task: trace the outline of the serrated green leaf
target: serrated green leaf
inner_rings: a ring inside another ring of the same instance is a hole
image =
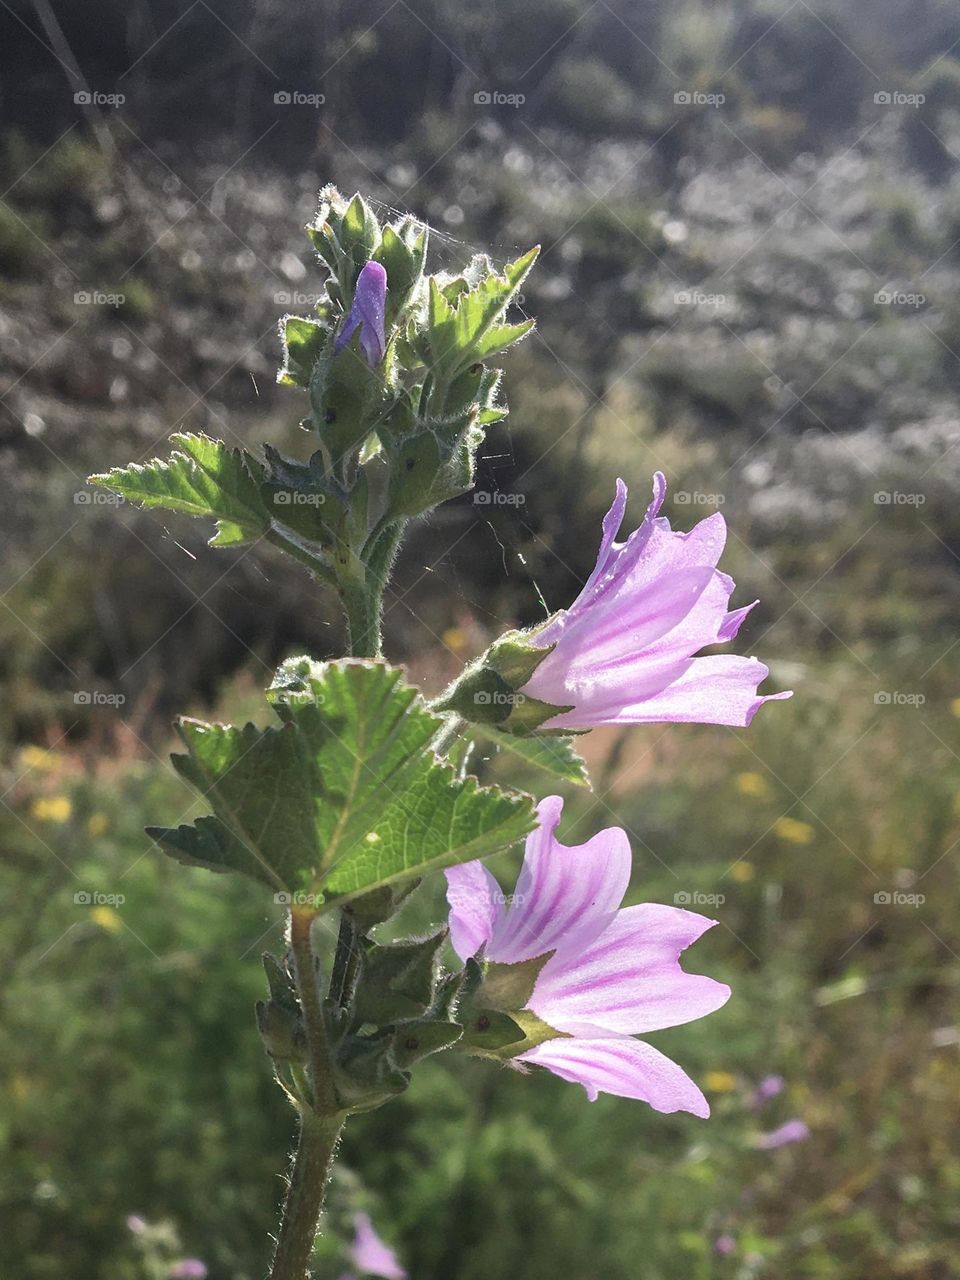
[[[591,785],[586,765],[574,746],[574,738],[563,735],[537,735],[521,736],[510,733],[487,729],[483,726],[472,725],[471,732],[502,749],[522,758],[526,761],[569,783],[587,788]]]
[[[218,870],[234,868],[287,893],[304,892],[336,902],[449,865],[488,855],[521,839],[535,825],[530,797],[479,786],[474,777],[458,780],[451,765],[438,761],[428,747],[443,722],[429,712],[398,670],[383,664],[348,660],[322,664],[299,658],[284,664],[268,694],[282,723],[281,728],[232,727],[185,720],[178,726],[190,754],[174,758],[179,772],[209,798],[216,816],[173,831],[152,832],[177,858]]]
[[[535,320],[529,319],[519,323],[505,325],[501,324],[493,326],[472,348],[472,355],[475,360],[483,360],[500,353],[524,338],[535,327]]]
[[[435,278],[431,277],[428,338],[433,371],[438,378],[452,378],[461,370],[489,355],[504,349],[524,336],[533,325],[530,321],[515,325],[503,325],[499,323],[537,257],[540,247],[536,247],[506,267],[502,276],[492,272],[476,280],[465,278],[452,281],[442,289]]]
[[[154,459],[144,464],[134,464],[90,477],[89,482],[110,489],[144,508],[161,508],[197,517],[214,518],[217,522],[217,532],[210,541],[211,546],[232,546],[252,541],[266,533],[270,524],[270,516],[261,498],[262,466],[244,450],[228,448],[224,443],[201,434],[177,433],[170,438],[179,448],[166,460]]]

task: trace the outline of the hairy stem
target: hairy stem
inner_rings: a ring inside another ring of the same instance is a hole
[[[319,1117],[305,1111],[302,1115],[297,1149],[295,1155],[269,1280],[306,1280],[326,1187],[342,1125],[342,1118]]]
[[[300,1130],[269,1280],[305,1280],[338,1138],[343,1127],[344,1115],[338,1103],[332,1072],[331,1054],[310,935],[313,913],[295,907],[291,909],[290,942],[295,980],[302,1010],[307,1043],[307,1075],[311,1095],[300,1108]]]

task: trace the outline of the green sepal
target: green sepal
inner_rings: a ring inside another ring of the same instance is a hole
[[[411,220],[396,229],[389,225],[383,228],[381,242],[373,256],[386,270],[388,288],[385,311],[385,325],[388,331],[396,325],[405,311],[415,302],[422,281],[427,249],[427,232],[425,227],[418,228]]]
[[[354,1003],[355,1020],[358,1025],[366,1023],[381,1025],[421,1016],[433,1005],[439,951],[448,936],[449,929],[443,928],[423,940],[409,940],[387,945],[373,945],[365,954]]]
[[[552,652],[552,646],[543,647],[532,644],[524,632],[512,631],[504,634],[444,692],[434,705],[439,711],[453,711],[468,721],[520,735],[534,734],[548,720],[573,708],[569,705],[554,705],[520,692],[539,665]]]
[[[410,1074],[396,1065],[391,1056],[393,1033],[389,1031],[370,1036],[347,1036],[338,1043],[334,1063],[334,1085],[338,1099],[344,1110],[357,1113],[375,1109],[404,1091],[410,1084]]]
[[[525,1041],[526,1037],[524,1030],[513,1018],[500,1011],[475,1007],[462,1014],[463,1020],[462,1047],[470,1053],[500,1057],[505,1056],[501,1051],[512,1048],[517,1052],[517,1047]]]
[[[485,962],[483,982],[475,997],[476,1005],[511,1013],[523,1010],[531,998],[538,978],[546,963],[552,958],[554,951],[517,963]]]
[[[381,370],[370,368],[359,349],[359,332],[341,351],[334,353],[332,347],[324,351],[315,364],[309,385],[313,425],[334,463],[338,463],[354,449],[358,449],[377,423],[381,414],[381,406],[387,393]]]
[[[283,364],[277,375],[277,381],[284,385],[308,388],[314,368],[331,336],[328,326],[316,320],[290,315],[281,318],[279,323],[283,349]]]
[[[462,1038],[463,1028],[455,1023],[439,1020],[417,1020],[404,1023],[396,1027],[389,1055],[398,1068],[406,1070],[427,1056],[450,1047]]]
[[[358,930],[365,934],[377,925],[385,922],[394,916],[412,893],[419,887],[421,880],[417,878],[405,883],[388,885],[356,897],[347,902],[343,909],[353,920]]]
[[[306,1038],[300,1015],[273,1000],[256,1002],[255,1010],[258,1029],[266,1050],[270,1057],[277,1061],[306,1062]]]

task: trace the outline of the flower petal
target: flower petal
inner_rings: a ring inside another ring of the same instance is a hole
[[[624,512],[626,489],[619,481],[614,504],[606,515],[597,565],[572,607],[557,614],[534,633],[537,643],[553,647],[523,688],[532,698],[573,708],[545,722],[548,729],[586,729],[605,724],[651,721],[690,721],[745,726],[765,699],[755,693],[767,670],[756,660],[720,656],[694,659],[705,647],[732,640],[753,605],[728,609],[735,582],[716,567],[726,541],[726,521],[718,511],[686,533],[676,531],[658,514],[665,492],[665,480],[659,472],[654,479],[654,498],[640,527],[622,545],[613,540]]]
[[[609,926],[625,894],[631,871],[631,850],[624,830],[609,827],[581,846],[564,846],[553,837],[562,812],[563,799],[556,796],[545,798],[538,807],[540,825],[527,839],[523,866],[510,908],[496,921],[486,954],[488,959],[513,964],[559,948],[579,951]]]
[[[354,1216],[355,1232],[355,1239],[350,1253],[353,1264],[364,1274],[381,1277],[385,1280],[406,1280],[408,1273],[400,1264],[394,1252],[379,1236],[375,1230],[368,1214],[358,1213]]]
[[[503,894],[498,882],[481,861],[473,861],[446,869],[447,899],[450,906],[449,924],[451,942],[457,955],[463,960],[473,956],[491,939],[496,924],[503,912]]]
[[[717,923],[696,913],[660,904],[644,904],[620,910],[608,928],[578,955],[564,949],[552,957],[540,972],[529,1007],[544,1021],[558,1030],[575,1033],[590,1027],[618,1033],[636,1034],[687,1023],[715,1011],[728,1001],[731,988],[708,977],[684,972],[679,966],[679,954]]]
[[[598,724],[622,724],[652,722],[685,722],[721,724],[742,727],[749,725],[760,706],[769,701],[790,698],[793,692],[786,691],[771,695],[757,695],[757,687],[768,676],[768,668],[757,659],[728,655],[710,655],[690,660],[659,693],[633,700],[628,676],[624,677],[618,687],[610,690],[608,699],[578,714],[577,710],[554,717],[544,726],[549,728],[570,727],[583,728]]]
[[[682,1110],[704,1118],[710,1115],[709,1104],[700,1090],[678,1065],[648,1044],[625,1036],[558,1039],[547,1041],[514,1060],[544,1067],[565,1080],[583,1085],[590,1100],[594,1102],[600,1092],[644,1101],[660,1112],[669,1113]]]

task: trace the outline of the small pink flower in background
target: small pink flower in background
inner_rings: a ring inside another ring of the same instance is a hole
[[[714,1241],[714,1251],[721,1256],[728,1256],[735,1252],[736,1248],[736,1241],[730,1234],[723,1234]]]
[[[205,1280],[208,1274],[208,1270],[206,1266],[200,1259],[189,1257],[181,1260],[173,1265],[169,1272],[170,1280]]]
[[[354,1217],[355,1237],[350,1256],[354,1266],[363,1274],[381,1277],[385,1280],[406,1280],[408,1273],[400,1264],[395,1253],[379,1236],[375,1230],[368,1214],[358,1213]]]
[[[779,1075],[767,1075],[757,1085],[750,1100],[750,1106],[757,1107],[779,1095],[783,1090],[785,1086],[784,1078]]]
[[[384,326],[387,273],[380,263],[369,261],[361,270],[357,279],[352,307],[334,344],[334,351],[339,352],[345,347],[355,332],[360,331],[360,345],[368,364],[373,368],[383,362],[386,346]]]
[[[542,967],[526,1008],[559,1034],[519,1053],[512,1061],[540,1066],[584,1087],[591,1101],[601,1092],[642,1100],[661,1112],[687,1111],[706,1118],[710,1108],[702,1092],[674,1062],[633,1035],[691,1022],[721,1007],[729,999],[730,987],[707,977],[685,973],[679,966],[679,954],[716,923],[702,916],[674,907],[651,903],[620,909],[631,875],[631,851],[625,832],[618,828],[603,830],[582,846],[566,847],[554,838],[564,802],[554,795],[538,806],[539,826],[527,839],[522,871],[509,907],[497,881],[479,860],[446,870],[452,942],[463,961],[484,949],[484,960],[510,965],[555,952]]]
[[[146,1231],[148,1225],[145,1219],[139,1215],[131,1214],[126,1219],[126,1225],[128,1230],[135,1235],[139,1235]]]
[[[529,696],[557,706],[573,706],[545,722],[544,728],[588,729],[599,725],[650,722],[690,722],[747,726],[763,702],[791,697],[789,692],[758,696],[757,689],[769,671],[758,659],[727,655],[693,656],[705,647],[732,640],[753,605],[727,611],[734,581],[716,568],[726,537],[726,523],[719,511],[700,522],[688,533],[672,531],[668,519],[657,516],[666,494],[666,480],[659,471],[653,476],[654,496],[641,525],[622,544],[614,541],[624,516],[628,488],[618,479],[616,498],[605,518],[596,567],[574,603],[529,635],[532,642],[542,647],[555,646],[521,690]]]
[[[756,1146],[762,1150],[773,1150],[793,1143],[805,1141],[809,1136],[809,1129],[805,1122],[796,1118],[786,1122],[771,1132],[759,1134],[755,1140]]]

